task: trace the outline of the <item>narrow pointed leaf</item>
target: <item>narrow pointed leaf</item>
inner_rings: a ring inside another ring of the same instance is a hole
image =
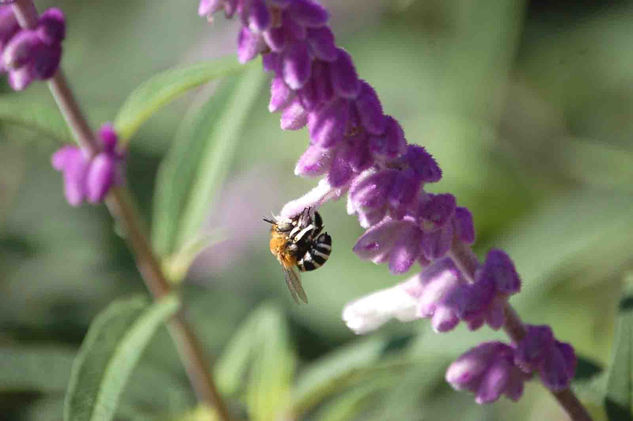
[[[137,298],[121,300],[112,304],[95,319],[83,343],[72,368],[70,381],[65,403],[64,414],[65,421],[106,421],[111,420],[116,410],[119,399],[133,370],[152,336],[163,323],[179,309],[179,299],[171,294],[158,302],[149,305],[145,298]]]
[[[48,138],[54,139],[59,142],[69,142],[72,138],[66,124],[59,111],[53,104],[45,102],[34,102],[31,100],[25,100],[15,94],[0,95],[0,121],[33,130]]]
[[[605,399],[605,407],[609,421],[628,421],[633,420],[633,285],[628,284],[620,304],[616,335],[613,354],[613,358],[608,377],[607,384],[607,389]]]
[[[154,76],[135,89],[126,100],[120,109],[115,120],[115,128],[120,137],[125,141],[129,140],[143,123],[160,108],[187,91],[203,84],[235,72],[240,71],[241,66],[233,56],[196,64],[188,67],[168,70]]]

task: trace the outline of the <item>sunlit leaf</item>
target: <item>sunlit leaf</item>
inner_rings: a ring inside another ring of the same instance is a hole
[[[64,409],[64,420],[69,421],[94,420],[106,421],[112,419],[117,407],[118,401],[131,373],[142,354],[145,346],[162,323],[177,311],[179,304],[178,297],[171,295],[150,306],[144,298],[137,298],[121,300],[112,304],[95,319],[84,341],[73,366]]]
[[[17,94],[0,95],[0,121],[7,123],[34,130],[45,136],[60,142],[65,142],[70,141],[71,136],[66,124],[59,111],[54,105],[49,103],[35,102],[31,100],[25,100]]]
[[[153,230],[154,244],[161,254],[176,253],[196,242],[200,235],[200,228],[227,173],[239,141],[239,136],[253,103],[257,99],[265,76],[257,66],[252,66],[240,77],[227,82],[191,122],[191,129],[184,128],[180,131],[181,135],[161,168],[156,191]]]
[[[613,358],[609,372],[605,401],[605,407],[609,421],[629,421],[633,419],[633,285],[628,284],[620,303],[618,322],[616,337],[614,347]]]
[[[184,68],[168,70],[154,76],[135,89],[126,100],[120,109],[114,123],[118,134],[125,141],[129,140],[143,123],[155,112],[184,92],[208,82],[238,71],[242,68],[234,56],[201,63]]]

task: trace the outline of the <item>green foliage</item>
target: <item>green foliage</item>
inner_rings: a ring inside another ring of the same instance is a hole
[[[71,368],[75,353],[69,349],[48,347],[43,348],[27,347],[12,347],[10,348],[0,348],[0,391],[7,392],[26,392],[35,391],[45,393],[62,393],[67,385],[69,372]]]
[[[199,232],[203,221],[208,212],[214,199],[226,176],[239,141],[239,135],[254,102],[258,96],[265,76],[257,66],[251,66],[242,76],[229,78],[221,84],[220,88],[198,112],[185,118],[179,130],[173,146],[161,165],[155,192],[153,227],[152,237],[155,248],[164,256],[172,255],[172,265],[178,266],[180,260],[190,261],[200,248],[198,244],[201,236]]]
[[[633,285],[628,284],[620,303],[617,331],[612,362],[609,372],[605,401],[605,408],[610,421],[629,421],[633,419]]]
[[[253,311],[236,332],[216,366],[216,376],[219,387],[225,394],[234,394],[243,390],[250,420],[264,420],[279,419],[288,409],[290,398],[290,392],[296,361],[296,357],[290,345],[288,327],[283,315],[277,307],[266,304]]]
[[[146,299],[138,297],[116,301],[95,319],[86,337],[73,366],[64,409],[64,420],[69,421],[92,420],[107,421],[113,417],[120,397],[131,373],[142,354],[145,346],[162,323],[178,310],[179,302],[176,296],[171,295],[149,306]]]
[[[58,109],[48,101],[34,102],[31,100],[25,101],[20,94],[5,94],[0,96],[0,121],[34,130],[45,136],[53,139],[59,142],[67,142],[71,138],[69,130]]]
[[[179,69],[171,69],[154,76],[142,84],[131,93],[121,107],[114,122],[117,133],[125,141],[129,140],[143,123],[160,108],[187,91],[208,82],[239,71],[241,66],[233,56],[197,64]]]

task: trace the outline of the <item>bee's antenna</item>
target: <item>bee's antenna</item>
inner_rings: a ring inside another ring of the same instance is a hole
[[[267,218],[263,218],[263,222],[264,221],[271,224],[275,224],[275,221],[271,219]]]

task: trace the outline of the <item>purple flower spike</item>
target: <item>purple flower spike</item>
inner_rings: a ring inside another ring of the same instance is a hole
[[[262,50],[264,46],[264,42],[262,37],[258,35],[253,33],[247,28],[242,28],[239,34],[238,39],[238,59],[241,63],[245,63],[251,60],[257,56]]]
[[[484,266],[480,269],[476,275],[477,279],[489,278],[493,282],[498,293],[507,295],[514,294],[520,291],[521,283],[513,262],[507,254],[501,250],[497,249],[493,249],[488,254]]]
[[[295,168],[295,173],[296,175],[313,177],[325,174],[330,170],[332,155],[330,151],[311,144],[300,158]]]
[[[118,136],[115,131],[113,124],[109,122],[102,124],[99,130],[98,135],[102,142],[104,152],[111,154],[115,152],[115,149],[118,142]]]
[[[285,83],[281,78],[277,77],[272,80],[271,86],[271,96],[268,108],[270,112],[276,112],[281,110],[288,105],[293,96],[293,92]]]
[[[294,99],[282,112],[281,119],[281,128],[284,130],[298,130],[304,127],[307,123],[307,114],[303,107],[298,99]]]
[[[356,254],[362,259],[370,260],[375,263],[383,263],[388,261],[394,245],[402,233],[414,227],[410,221],[400,221],[388,219],[367,230],[357,241],[353,249]]]
[[[417,145],[409,145],[406,154],[406,160],[408,164],[424,182],[436,182],[440,180],[442,174],[440,169],[433,157],[422,147]]]
[[[420,317],[431,318],[431,324],[435,332],[445,332],[453,329],[459,322],[457,311],[452,303],[451,298],[454,294],[459,293],[461,285],[465,282],[460,272],[455,266],[450,258],[444,258],[436,261],[418,275],[417,278],[422,286],[422,290],[419,299],[418,309]]]
[[[18,32],[20,28],[11,6],[0,6],[0,57],[6,45],[13,36]],[[0,71],[2,71],[2,66],[0,62]]]
[[[446,379],[456,390],[467,390],[475,394],[477,403],[483,404],[495,401],[503,394],[513,400],[518,400],[522,394],[524,381],[529,378],[513,364],[513,348],[500,342],[487,342],[481,344],[465,353],[454,362],[447,370]]]
[[[365,129],[372,135],[380,135],[384,133],[386,126],[386,120],[383,114],[382,106],[374,89],[366,82],[362,80],[361,85],[361,91],[355,103],[361,121]]]
[[[576,357],[573,348],[568,344],[555,340],[552,330],[549,326],[534,326],[528,325],[526,335],[518,345],[515,354],[515,363],[524,371],[528,373],[534,372],[538,372],[544,385],[550,389],[555,391],[559,391],[568,387],[575,373],[576,361]]]
[[[248,14],[248,25],[250,30],[254,32],[259,33],[265,31],[270,26],[271,22],[271,16],[269,11],[264,1],[265,0],[252,0]]]
[[[300,89],[308,80],[310,76],[311,66],[311,59],[306,44],[301,41],[290,46],[283,52],[282,63],[282,69],[283,79],[289,87],[295,90]]]
[[[323,148],[331,148],[344,139],[349,114],[349,104],[344,100],[339,99],[323,106],[317,110],[309,113],[308,118],[308,126],[312,144],[318,145]]]
[[[428,233],[424,233],[422,241],[422,250],[425,258],[431,261],[444,256],[450,249],[453,238],[453,230],[451,225],[447,225],[441,229]]]
[[[37,31],[41,39],[48,45],[59,44],[65,38],[66,32],[65,18],[63,13],[60,9],[52,8],[47,10],[40,16]]]
[[[389,262],[389,268],[392,273],[397,274],[406,273],[418,259],[421,253],[421,241],[423,234],[420,230],[414,228],[403,231],[398,237],[390,253]]]
[[[361,86],[354,66],[350,55],[344,50],[339,48],[337,60],[330,64],[330,70],[332,83],[335,93],[341,97],[346,98],[353,99],[357,97],[360,91]]]
[[[294,20],[304,26],[311,27],[318,27],[326,24],[329,16],[327,10],[317,3],[309,0],[293,0],[289,5],[287,10]]]
[[[475,232],[472,214],[467,208],[463,207],[457,207],[454,214],[453,218],[453,222],[456,238],[462,242],[469,245],[473,244],[475,240]]]
[[[307,34],[307,38],[311,51],[314,56],[323,61],[332,62],[338,57],[338,52],[334,40],[334,36],[331,30],[325,26],[317,28],[309,28]]]
[[[451,220],[456,208],[456,198],[451,194],[428,194],[421,200],[418,212],[418,216],[424,227],[430,231],[434,231],[445,226]]]
[[[390,116],[386,116],[385,123],[385,130],[384,134],[377,136],[372,136],[370,140],[370,149],[374,155],[375,154],[389,158],[395,158],[405,152],[406,148],[406,143],[403,130],[397,121]]]

